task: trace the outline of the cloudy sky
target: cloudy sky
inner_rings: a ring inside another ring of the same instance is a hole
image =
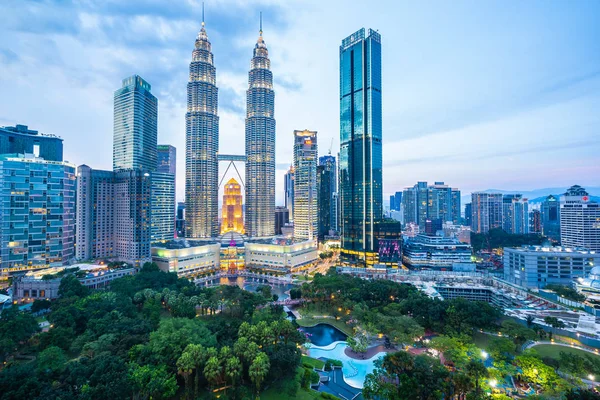
[[[600,180],[600,2],[591,0],[563,1],[480,0],[466,1],[384,1],[284,0],[280,1],[206,0],[206,29],[213,46],[219,90],[220,153],[242,154],[244,150],[245,91],[252,48],[257,39],[259,12],[263,12],[264,37],[270,52],[276,92],[278,203],[282,203],[283,173],[291,162],[292,131],[306,128],[319,131],[320,154],[327,154],[333,139],[333,154],[339,147],[339,102],[338,49],[342,39],[362,27],[377,29],[383,40],[383,89],[384,191],[386,195],[421,180],[443,181],[466,192],[490,188],[516,190],[579,185],[597,186]],[[159,101],[159,142],[173,144],[178,149],[178,198],[183,199],[186,82],[193,44],[201,23],[201,2],[193,0],[65,0],[47,1],[0,0],[0,125],[24,124],[42,132],[63,136],[66,159],[77,165],[84,163],[99,169],[112,168],[113,93],[127,76],[137,73],[149,82]]]

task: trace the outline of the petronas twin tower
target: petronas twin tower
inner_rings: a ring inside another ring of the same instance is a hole
[[[196,39],[191,61],[187,91],[186,136],[186,238],[215,238],[219,233],[218,210],[219,123],[218,110],[218,89],[216,85],[216,71],[210,42],[202,21],[202,27]],[[247,92],[247,108],[245,125],[246,163],[245,185],[246,197],[245,228],[249,237],[264,237],[274,235],[275,193],[275,131],[273,82],[267,47],[262,38],[262,22],[259,37],[255,46],[249,74],[249,88]]]

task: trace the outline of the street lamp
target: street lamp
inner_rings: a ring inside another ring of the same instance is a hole
[[[488,353],[486,351],[482,350],[481,352],[481,356],[483,360],[486,360],[488,357]]]
[[[497,385],[497,381],[494,379],[490,381],[489,382],[490,387],[495,388]]]
[[[594,375],[590,374],[588,376],[589,380],[594,381],[595,377]]]

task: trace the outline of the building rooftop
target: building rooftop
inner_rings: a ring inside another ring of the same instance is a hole
[[[593,255],[597,252],[581,248],[574,248],[559,246],[539,246],[531,245],[529,246],[515,247],[505,248],[505,251],[508,250],[520,252],[549,253],[570,253],[584,255]]]

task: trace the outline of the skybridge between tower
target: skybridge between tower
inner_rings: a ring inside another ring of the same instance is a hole
[[[218,188],[220,188],[227,173],[232,165],[236,172],[240,181],[241,185],[245,188],[245,183],[234,162],[239,162],[246,163],[246,159],[248,158],[244,155],[217,154],[218,162],[229,162],[229,163],[224,173],[219,182]]]

